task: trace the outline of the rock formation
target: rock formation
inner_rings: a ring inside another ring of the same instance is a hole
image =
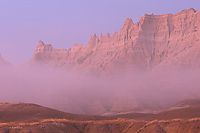
[[[199,11],[192,9],[184,10],[180,12],[175,14],[155,15],[153,14],[149,15],[145,14],[144,16],[140,18],[138,22],[134,24],[130,18],[127,18],[122,29],[118,35],[117,31],[112,37],[109,33],[106,36],[100,35],[100,38],[95,34],[91,36],[90,40],[87,46],[77,45],[79,44],[74,44],[74,47],[67,50],[65,49],[57,49],[53,48],[51,44],[46,45],[40,40],[35,50],[34,56],[30,62],[39,62],[51,66],[64,68],[70,70],[80,71],[81,70],[87,73],[103,73],[122,72],[131,69],[132,71],[137,70],[151,70],[156,67],[165,66],[173,68],[189,68],[196,69],[200,68],[200,15]]]

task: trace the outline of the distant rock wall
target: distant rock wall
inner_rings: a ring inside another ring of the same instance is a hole
[[[37,47],[36,47],[34,55],[30,62],[38,62],[45,64],[49,66],[63,68],[68,70],[77,71],[84,73],[91,73],[96,74],[101,73],[107,74],[111,73],[122,72],[130,70],[134,71],[143,70],[151,70],[157,67],[183,68],[196,69],[200,69],[200,15],[199,11],[192,9],[184,10],[180,12],[175,14],[155,15],[153,14],[149,15],[145,14],[144,16],[140,18],[138,22],[134,24],[130,18],[127,18],[119,34],[116,31],[111,37],[109,33],[106,36],[100,35],[100,38],[95,34],[91,36],[90,40],[87,46],[77,45],[79,44],[74,44],[74,47],[67,50],[65,49],[57,49],[53,48],[51,44],[46,45],[40,40]]]

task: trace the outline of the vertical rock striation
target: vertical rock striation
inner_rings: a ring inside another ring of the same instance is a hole
[[[99,38],[96,34],[91,36],[90,40],[87,46],[77,45],[79,44],[74,44],[74,47],[67,50],[63,49],[57,49],[53,48],[51,44],[46,45],[40,40],[35,50],[35,54],[30,62],[39,62],[50,66],[57,67],[65,68],[69,70],[80,71],[84,73],[104,73],[104,74],[128,71],[149,70],[159,67],[199,69],[200,67],[200,12],[191,8],[187,10],[182,10],[181,12],[174,14],[156,15],[152,14],[148,15],[146,14],[140,18],[138,22],[134,24],[130,18],[127,18],[119,34],[115,32],[112,37],[109,33],[105,36],[101,34]]]

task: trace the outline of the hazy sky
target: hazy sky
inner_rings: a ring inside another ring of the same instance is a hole
[[[35,48],[39,40],[41,40],[47,44],[52,44],[56,48],[63,48],[67,49],[74,46],[72,45],[75,43],[87,45],[91,35],[95,33],[99,36],[102,32],[104,36],[108,32],[112,35],[116,31],[120,31],[126,18],[132,18],[134,23],[138,21],[140,17],[146,13],[149,14],[153,13],[156,14],[177,13],[184,9],[193,8],[200,11],[200,0],[0,0],[0,52],[5,60],[17,65],[27,62],[32,58]]]

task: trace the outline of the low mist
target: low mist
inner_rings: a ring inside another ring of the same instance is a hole
[[[103,115],[133,112],[154,113],[158,112],[172,105],[181,100],[193,97],[198,97],[200,93],[200,83],[199,81],[200,75],[199,71],[184,70],[174,71],[155,70],[151,72],[142,72],[132,73],[114,76],[102,77],[86,76],[72,73],[61,70],[51,68],[37,67],[29,68],[31,67],[19,67],[13,68],[0,68],[0,102],[11,102],[9,103],[18,102],[33,103],[71,113],[94,115]]]

